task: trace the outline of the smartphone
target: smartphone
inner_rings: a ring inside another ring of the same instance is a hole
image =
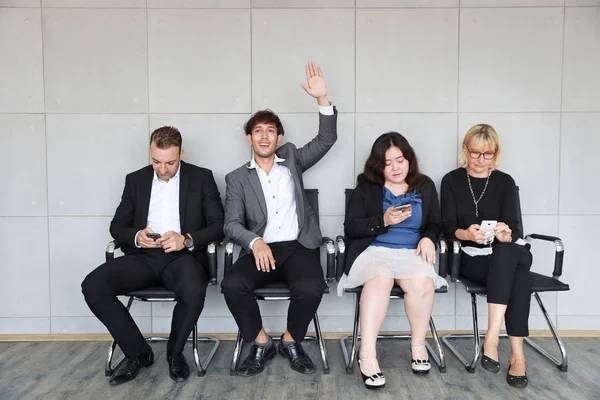
[[[161,237],[161,234],[159,233],[148,233],[147,236],[148,237],[152,239],[156,240]]]
[[[394,209],[397,211],[406,212],[410,212],[412,208],[411,204],[402,204],[404,205],[394,206]]]
[[[495,235],[494,230],[495,227],[497,223],[497,221],[493,220],[483,220],[480,225],[480,230],[484,236],[485,240],[484,244],[488,244],[492,243]]]

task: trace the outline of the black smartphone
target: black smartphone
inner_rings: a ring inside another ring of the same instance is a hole
[[[161,234],[160,233],[156,233],[152,232],[154,233],[148,233],[147,236],[148,237],[152,239],[156,240],[161,237]]]

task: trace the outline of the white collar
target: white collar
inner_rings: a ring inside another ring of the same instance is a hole
[[[248,166],[246,167],[249,169],[256,169],[257,167],[260,168],[256,163],[254,156],[254,153]],[[279,158],[275,153],[275,163],[280,163],[285,161],[285,159]]]
[[[176,173],[170,180],[177,179],[179,179],[181,168],[181,162],[180,160],[178,169]],[[154,171],[153,174],[153,182],[155,182],[168,183],[159,179],[156,173],[156,171]]]

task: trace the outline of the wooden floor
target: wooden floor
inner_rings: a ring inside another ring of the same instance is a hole
[[[155,364],[142,372],[134,381],[117,387],[110,386],[103,369],[108,342],[68,342],[0,343],[0,399],[62,399],[228,399],[395,399],[550,399],[600,399],[600,339],[594,338],[564,339],[569,357],[569,372],[563,373],[532,349],[526,348],[530,386],[523,390],[514,389],[505,382],[509,346],[505,339],[500,342],[502,371],[496,376],[478,367],[475,374],[468,374],[460,363],[447,351],[447,371],[444,375],[434,368],[427,377],[414,376],[409,370],[409,341],[379,341],[380,364],[387,379],[386,389],[377,392],[367,391],[364,387],[357,367],[351,376],[345,373],[339,341],[327,341],[331,375],[322,375],[316,342],[305,344],[306,350],[316,363],[319,371],[312,375],[302,375],[290,369],[288,362],[278,355],[260,375],[251,378],[231,377],[228,371],[233,342],[222,342],[205,377],[192,376],[186,383],[176,384],[169,378],[165,355],[165,343],[154,343]],[[541,344],[552,345],[551,339],[537,339]],[[201,344],[200,352],[205,355],[208,345]],[[459,346],[466,350],[467,342],[463,340]],[[191,352],[188,345],[187,356],[191,362]]]

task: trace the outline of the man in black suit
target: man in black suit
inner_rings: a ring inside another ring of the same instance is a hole
[[[189,376],[189,366],[181,351],[203,308],[208,280],[206,249],[208,242],[223,238],[224,213],[219,193],[211,171],[180,161],[183,154],[181,133],[173,127],[161,127],[152,133],[150,140],[151,165],[127,175],[123,195],[110,226],[110,232],[113,238],[122,243],[123,256],[107,262],[94,270],[83,280],[82,289],[86,302],[94,314],[107,328],[125,355],[125,360],[117,368],[110,379],[110,383],[115,385],[127,382],[135,378],[141,368],[153,365],[154,357],[152,351],[129,313],[117,297],[130,291],[158,285],[174,292],[177,300],[173,313],[171,331],[167,347],[167,358],[171,378],[176,381],[185,381]]]

